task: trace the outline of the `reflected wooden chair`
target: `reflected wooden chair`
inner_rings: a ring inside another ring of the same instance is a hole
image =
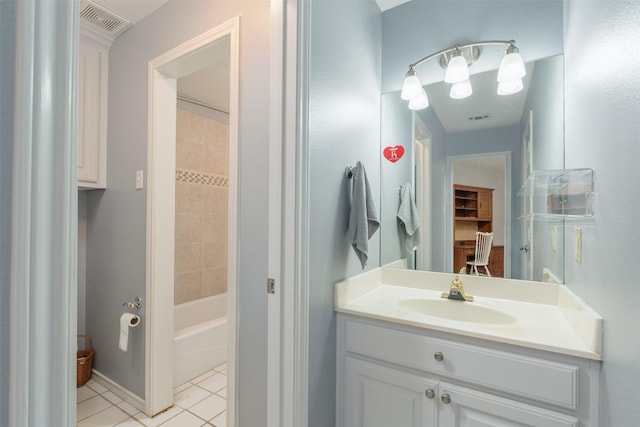
[[[492,276],[488,268],[489,258],[491,250],[493,238],[493,233],[476,232],[476,236],[475,255],[473,259],[467,261],[467,269],[470,273],[472,272],[476,275],[480,275],[477,267],[483,267],[487,276]]]

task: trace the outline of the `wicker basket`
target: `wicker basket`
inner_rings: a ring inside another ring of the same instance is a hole
[[[77,353],[77,388],[81,387],[87,383],[91,377],[94,353],[91,337],[88,335],[78,335],[78,339],[84,339],[85,343],[86,349],[78,350]]]

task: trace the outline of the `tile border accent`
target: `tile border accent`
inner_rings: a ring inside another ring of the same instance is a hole
[[[223,176],[191,171],[176,169],[176,181],[181,182],[209,185],[219,187],[228,187],[229,179],[227,176]]]

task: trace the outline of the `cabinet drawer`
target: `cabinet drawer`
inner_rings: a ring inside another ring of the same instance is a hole
[[[574,366],[482,347],[434,338],[348,320],[345,324],[344,344],[346,351],[386,361],[411,368],[435,373],[504,392],[574,410],[577,408],[577,389],[578,367]],[[440,360],[436,360],[436,353],[442,356]]]

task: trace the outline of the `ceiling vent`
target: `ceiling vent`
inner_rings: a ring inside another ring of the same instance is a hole
[[[81,2],[80,13],[81,23],[88,26],[93,30],[113,40],[118,35],[128,28],[131,25],[130,22],[114,13],[88,0],[84,0]]]
[[[483,120],[491,118],[491,114],[489,113],[485,113],[487,114],[483,114],[469,117],[468,120],[471,121],[476,121]]]

